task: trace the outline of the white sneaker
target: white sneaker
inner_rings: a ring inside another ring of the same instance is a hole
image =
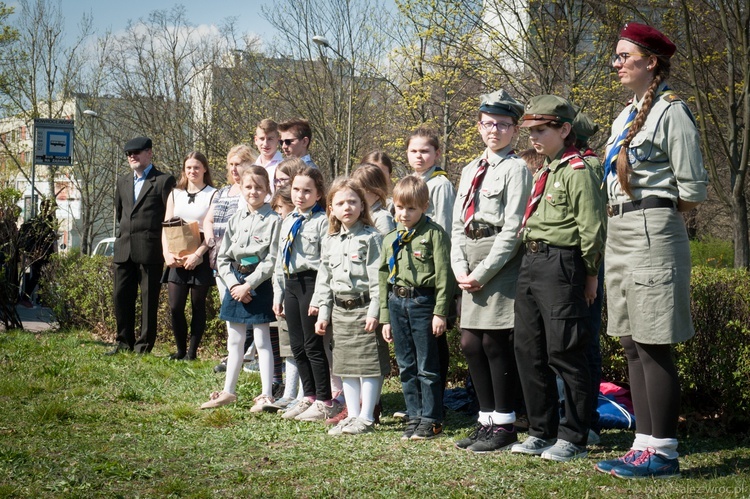
[[[293,419],[301,421],[319,421],[334,417],[336,415],[342,410],[343,406],[334,400],[330,406],[321,401],[317,400],[306,410],[298,415]]]
[[[282,418],[287,420],[296,419],[297,416],[301,414],[307,410],[312,406],[313,402],[306,398],[301,400],[293,407],[282,413]]]
[[[343,433],[349,435],[357,435],[367,433],[374,431],[373,422],[357,417],[347,426],[342,430]]]
[[[328,430],[328,435],[341,435],[346,427],[356,418],[350,417],[340,421],[337,425]]]

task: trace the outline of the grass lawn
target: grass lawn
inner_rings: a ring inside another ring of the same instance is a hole
[[[39,334],[13,332],[0,334],[0,497],[262,497],[275,496],[298,497],[549,497],[750,497],[750,441],[747,437],[709,438],[681,435],[683,479],[624,481],[593,471],[595,461],[623,454],[632,439],[631,433],[618,431],[604,432],[601,445],[590,448],[589,458],[563,464],[507,453],[476,455],[454,448],[453,441],[463,436],[473,422],[465,415],[449,412],[446,419],[446,437],[428,442],[400,442],[401,423],[387,416],[374,434],[352,437],[328,437],[322,424],[283,421],[277,414],[251,414],[252,397],[259,392],[260,381],[256,374],[241,373],[238,404],[209,412],[197,409],[211,391],[221,389],[224,375],[213,373],[214,360],[175,362],[167,360],[166,343],[160,343],[153,355],[103,357],[107,347],[85,332]],[[403,406],[397,379],[389,379],[383,397],[386,415]]]

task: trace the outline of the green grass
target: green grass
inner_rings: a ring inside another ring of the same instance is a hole
[[[0,333],[0,497],[371,497],[623,497],[736,497],[750,495],[750,441],[745,437],[707,438],[685,435],[681,437],[683,480],[625,482],[593,471],[595,461],[625,452],[633,436],[624,431],[604,432],[601,446],[592,447],[589,458],[563,465],[506,453],[475,455],[455,449],[453,440],[463,435],[473,422],[466,416],[449,412],[446,419],[447,438],[422,443],[400,442],[401,424],[387,416],[374,434],[357,437],[329,437],[321,424],[284,421],[275,414],[252,415],[248,410],[259,389],[259,377],[242,372],[236,405],[208,412],[197,409],[212,390],[220,389],[224,376],[212,372],[214,361],[170,362],[162,345],[153,355],[103,357],[106,347],[83,332],[34,335],[22,332]],[[383,398],[386,415],[403,406],[396,379],[389,379]]]

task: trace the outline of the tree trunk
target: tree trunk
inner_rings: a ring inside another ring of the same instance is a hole
[[[748,227],[748,217],[747,202],[745,194],[742,190],[740,190],[732,197],[733,205],[732,215],[733,223],[734,247],[734,268],[748,268],[750,265],[750,243]]]

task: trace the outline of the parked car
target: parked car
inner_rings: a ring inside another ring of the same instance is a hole
[[[109,237],[100,241],[96,246],[94,250],[93,255],[100,255],[104,256],[109,257],[113,256],[114,252],[114,247],[115,237]]]

